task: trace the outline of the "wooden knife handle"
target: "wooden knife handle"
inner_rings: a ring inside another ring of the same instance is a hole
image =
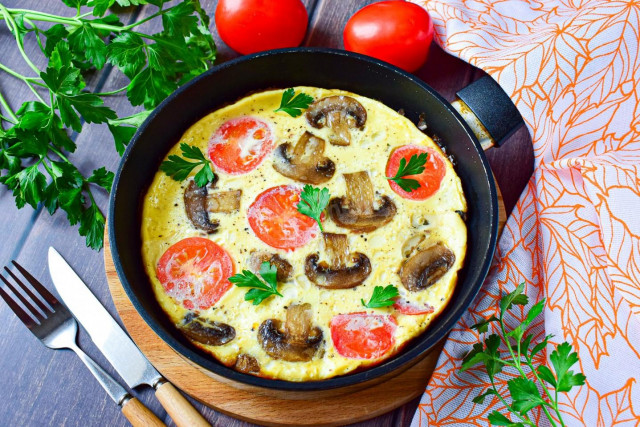
[[[210,425],[206,420],[172,384],[168,382],[164,382],[159,384],[156,388],[156,396],[162,405],[178,427],[210,427]]]
[[[122,404],[122,412],[129,421],[134,427],[166,427],[164,423],[150,410],[145,406],[136,398],[133,397]]]

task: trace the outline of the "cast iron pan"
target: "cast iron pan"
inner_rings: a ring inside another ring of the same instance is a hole
[[[220,65],[184,85],[165,100],[148,118],[138,130],[125,152],[115,178],[110,200],[108,224],[112,255],[120,281],[136,309],[152,330],[176,351],[193,362],[219,375],[248,385],[273,389],[297,391],[326,390],[361,384],[411,365],[448,333],[473,301],[487,274],[496,244],[498,224],[498,214],[496,188],[483,151],[469,127],[451,105],[427,85],[412,75],[390,65],[365,56],[337,50],[310,48],[297,48],[272,51],[246,56]],[[449,305],[424,333],[409,343],[402,352],[381,364],[364,371],[324,380],[300,383],[260,378],[227,368],[190,344],[169,321],[157,303],[143,267],[141,252],[141,206],[144,195],[165,155],[188,127],[207,114],[252,92],[273,88],[286,88],[298,85],[343,89],[378,100],[395,110],[404,109],[405,115],[415,123],[423,112],[430,130],[441,138],[447,153],[453,156],[468,203],[468,249],[466,262]],[[517,127],[519,116],[508,98],[490,78],[485,87],[467,88],[468,105],[473,108],[475,95],[478,107],[489,106],[478,116],[497,140],[503,140]]]

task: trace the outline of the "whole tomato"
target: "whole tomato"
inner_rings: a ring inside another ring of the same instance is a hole
[[[429,14],[421,7],[415,4],[403,1],[383,1],[366,6],[361,9],[350,18],[345,27],[343,35],[345,49],[371,56],[390,63],[410,72],[417,70],[426,60],[433,37],[433,25]]]
[[[215,20],[218,32],[223,41],[233,49],[242,54],[248,54],[272,49],[298,46],[302,41],[306,32],[308,17],[304,4],[299,0],[219,0],[215,13]]]

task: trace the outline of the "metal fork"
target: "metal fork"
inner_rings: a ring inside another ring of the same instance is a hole
[[[0,295],[16,315],[35,336],[47,347],[53,349],[67,348],[75,352],[111,397],[121,408],[123,413],[134,426],[165,426],[162,422],[147,408],[137,399],[131,395],[94,361],[77,346],[76,341],[78,326],[76,321],[65,305],[59,302],[44,286],[16,261],[11,261],[15,267],[33,287],[33,290],[24,284],[6,265],[4,269],[17,285],[31,300],[27,299],[4,275],[0,274],[0,278],[5,285],[22,304],[24,310],[0,284]]]

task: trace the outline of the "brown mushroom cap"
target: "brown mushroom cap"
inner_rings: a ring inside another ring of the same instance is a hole
[[[315,354],[323,338],[322,330],[318,327],[312,327],[312,313],[310,303],[298,305],[292,305],[287,308],[284,328],[281,321],[277,319],[267,319],[260,326],[258,332],[258,339],[262,347],[268,355],[274,358],[292,362],[305,361],[311,360]]]
[[[235,365],[235,369],[241,372],[246,373],[251,373],[255,374],[260,372],[260,366],[258,361],[252,356],[245,354],[240,354],[236,360]]]
[[[379,207],[375,210],[374,205],[374,193],[373,186],[367,172],[363,171],[355,173],[344,174],[346,185],[346,194],[344,197],[334,198],[328,203],[328,212],[335,223],[342,227],[347,228],[355,232],[370,232],[386,224],[392,220],[395,215],[397,210],[395,205],[391,199],[386,196],[382,196]]]
[[[321,128],[326,126],[332,129],[333,133],[330,139],[331,144],[344,146],[349,145],[351,140],[350,129],[356,128],[362,129],[366,123],[367,115],[365,108],[355,99],[348,96],[341,95],[322,98],[312,103],[307,110],[306,117],[310,125],[316,128]]]
[[[320,287],[331,289],[343,289],[352,288],[359,285],[364,282],[371,272],[371,265],[368,257],[364,254],[358,252],[350,253],[348,246],[347,236],[343,234],[323,233],[325,245],[325,250],[330,261],[330,264],[325,261],[319,261],[319,254],[312,254],[307,257],[305,263],[305,273],[308,279],[315,284]]]
[[[208,202],[207,200],[208,192],[206,186],[198,187],[194,181],[191,181],[185,190],[184,197],[185,210],[188,218],[195,227],[211,234],[216,232],[219,226],[219,221],[210,221],[207,206]]]
[[[282,282],[287,281],[291,276],[293,268],[289,262],[277,254],[261,251],[253,251],[250,256],[248,264],[250,270],[257,274],[258,273],[263,262],[267,262],[277,268],[277,281]]]
[[[179,329],[184,335],[193,340],[208,345],[217,346],[226,344],[235,338],[235,329],[229,325],[221,322],[212,321],[200,318],[193,313],[189,313],[183,320],[181,324],[177,325]]]
[[[405,261],[399,272],[402,284],[409,290],[413,292],[423,290],[431,286],[439,280],[453,265],[456,258],[454,253],[448,248],[442,244],[438,243],[425,249],[420,250],[414,255]]]
[[[276,171],[285,176],[301,182],[313,184],[320,184],[330,180],[335,172],[335,163],[330,159],[324,156],[325,141],[315,136],[307,131],[300,138],[293,148],[290,143],[285,143],[278,146],[274,153],[274,161],[273,166]]]

